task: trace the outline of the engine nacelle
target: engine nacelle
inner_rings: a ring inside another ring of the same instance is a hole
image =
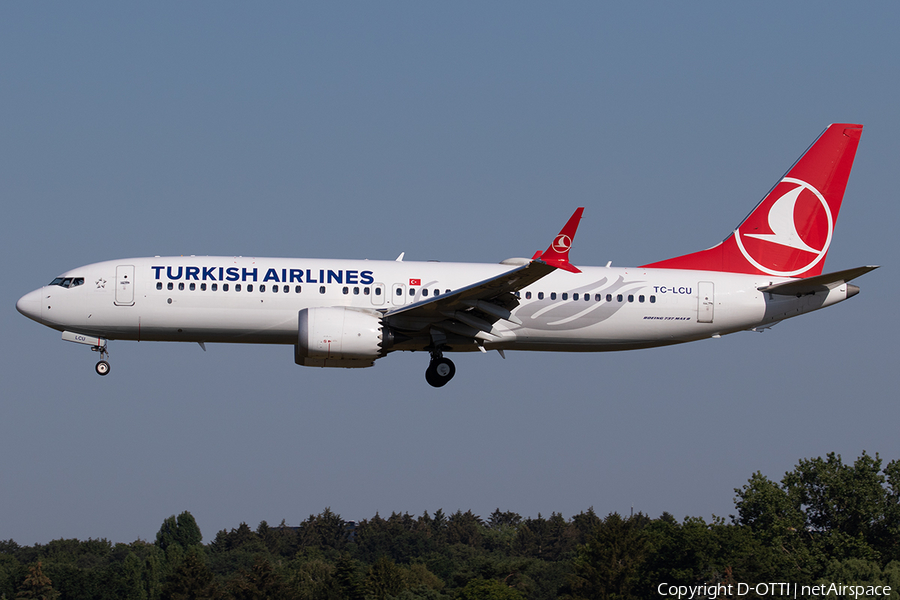
[[[298,342],[295,348],[295,363],[306,366],[355,368],[372,366],[375,359],[385,355],[392,342],[390,331],[381,324],[381,313],[342,307],[319,307],[299,310]]]

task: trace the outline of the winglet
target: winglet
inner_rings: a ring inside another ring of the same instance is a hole
[[[548,248],[542,253],[539,251],[535,253],[533,260],[540,260],[549,265],[574,273],[580,273],[581,271],[569,263],[568,257],[572,242],[582,216],[584,207],[578,207]]]

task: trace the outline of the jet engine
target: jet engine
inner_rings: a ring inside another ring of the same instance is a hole
[[[375,359],[386,355],[393,342],[393,334],[381,323],[381,314],[376,311],[355,309],[344,307],[318,307],[299,310],[298,342],[295,346],[295,363],[305,366],[357,368],[373,366]]]

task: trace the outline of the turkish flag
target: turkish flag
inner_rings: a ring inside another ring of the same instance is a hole
[[[421,284],[421,279],[411,279],[413,278],[409,279],[409,285],[412,286],[420,286]]]

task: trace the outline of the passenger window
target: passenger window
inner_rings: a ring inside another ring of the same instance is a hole
[[[427,297],[428,295],[428,290],[423,288],[422,291],[422,295],[423,297]]]
[[[568,300],[568,293],[562,293],[561,298],[563,300]]]
[[[259,289],[260,292],[265,292],[266,287],[265,286],[264,284],[260,284]],[[252,291],[253,288],[251,283],[248,286],[248,291]]]
[[[273,293],[277,293],[279,290],[279,286],[277,285],[273,285],[272,287],[272,291]]]
[[[579,294],[577,293],[573,293],[573,301],[575,301],[579,300]]]
[[[216,292],[218,288],[217,283],[212,283],[211,286],[211,291]]]
[[[229,285],[228,283],[224,283],[223,286],[223,291],[227,292],[228,290],[229,292]]]
[[[656,297],[655,295],[651,295],[649,301],[650,299],[650,303],[655,303],[656,301]]]
[[[623,295],[619,294],[616,298],[618,302],[622,302],[623,300]]]
[[[451,292],[451,290],[450,289],[446,289],[444,293],[446,294],[450,294]]]
[[[602,294],[595,294],[595,301],[599,302],[602,301]]]
[[[201,283],[200,287],[201,291],[206,291],[207,289],[207,285],[204,281],[204,283]]]
[[[634,302],[634,295],[628,295],[628,302]]]
[[[162,290],[163,287],[162,282],[157,282],[156,287],[157,290]]]
[[[319,290],[320,294],[325,294],[326,289],[325,286],[320,286]]]
[[[248,284],[247,286],[247,290],[248,292],[252,292],[253,290],[253,284]],[[261,287],[264,289],[264,286]]]
[[[402,289],[398,287],[396,290],[396,294],[397,296],[401,296],[402,294]]]
[[[532,292],[528,291],[525,295],[525,298],[529,300],[532,298]]]
[[[344,295],[348,295],[349,293],[349,289],[346,285],[342,288],[342,292]]]
[[[178,289],[180,290],[184,290],[185,287],[183,282],[180,282],[178,285]]]
[[[353,290],[353,294],[355,295],[359,295],[360,293],[360,288],[358,287],[354,287]]]
[[[169,282],[167,285],[167,290],[171,290],[170,291],[174,289],[174,286],[172,282]]]
[[[289,285],[284,285],[283,288],[283,293],[289,293],[290,287],[289,289]]]
[[[242,288],[241,284],[235,284],[235,291],[241,292],[241,286]]]
[[[370,289],[369,287],[365,287],[364,289],[363,287],[363,294],[365,295],[369,295],[370,293]]]
[[[551,292],[550,295],[550,299],[552,300],[556,300],[557,296],[556,292]]]
[[[592,296],[588,293],[584,294],[584,300],[586,301],[590,301],[591,297]]]
[[[538,294],[538,298],[539,300],[543,300],[544,298],[544,292],[539,292]]]
[[[300,285],[296,285],[295,288],[295,293],[301,293],[301,287]]]
[[[641,304],[642,303],[645,301],[645,296],[643,295],[639,295],[638,300]]]
[[[380,287],[376,287],[374,290],[376,296],[380,296],[382,291]]]
[[[191,292],[196,290],[196,284],[192,282],[189,286]]]

